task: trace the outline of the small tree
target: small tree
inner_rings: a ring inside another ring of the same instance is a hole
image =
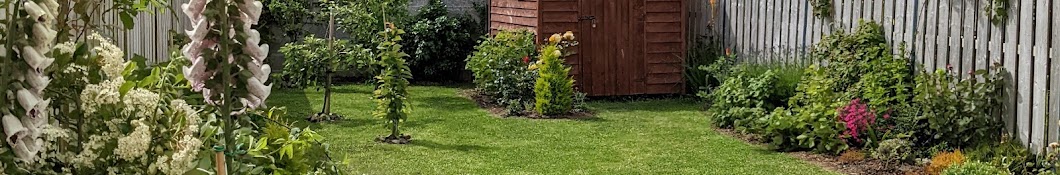
[[[323,105],[319,113],[309,116],[309,121],[327,121],[341,118],[340,115],[332,113],[331,109],[333,77],[336,72],[369,68],[371,64],[370,53],[360,45],[352,45],[348,40],[334,39],[334,24],[329,22],[329,33],[327,39],[318,38],[314,36],[307,36],[299,43],[290,43],[284,46],[279,51],[286,57],[284,71],[281,75],[283,86],[291,88],[301,88],[312,86],[323,89],[325,93]]]
[[[557,34],[550,37],[548,45],[543,47],[539,56],[540,59],[538,64],[539,74],[534,88],[536,101],[535,106],[537,112],[545,116],[569,113],[573,107],[573,103],[574,89],[573,90],[574,80],[569,75],[570,68],[564,65],[562,48],[567,48],[568,43],[573,39],[573,35],[568,33],[565,37]]]
[[[382,38],[381,42],[378,47],[379,51],[379,63],[382,69],[380,73],[376,78],[379,84],[374,92],[375,100],[378,105],[374,114],[376,117],[380,117],[386,119],[386,124],[391,130],[391,134],[387,137],[377,139],[381,142],[403,144],[408,142],[411,137],[401,135],[399,129],[399,123],[407,118],[409,111],[407,107],[407,99],[408,95],[407,88],[409,84],[409,79],[412,78],[411,72],[406,62],[405,58],[409,56],[401,51],[402,45],[398,44],[404,31],[396,27],[391,23],[387,23],[385,30],[379,33]]]

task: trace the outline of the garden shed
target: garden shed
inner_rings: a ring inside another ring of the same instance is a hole
[[[500,30],[525,28],[537,33],[539,42],[551,34],[572,31],[578,38],[580,45],[572,49],[576,54],[566,58],[566,62],[572,67],[571,73],[575,78],[580,91],[592,96],[609,96],[655,94],[677,94],[685,92],[683,73],[686,50],[687,3],[683,0],[490,0],[490,32],[496,32]]]

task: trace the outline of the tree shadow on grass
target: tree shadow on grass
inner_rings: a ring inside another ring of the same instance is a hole
[[[468,111],[473,111],[478,109],[478,106],[473,103],[473,102],[466,98],[455,96],[429,96],[415,99],[419,106],[433,110],[444,111],[451,111],[455,112]]]
[[[477,151],[486,150],[491,148],[478,145],[452,145],[442,144],[428,140],[418,139],[414,139],[409,145],[424,147],[434,149],[446,150],[466,152],[473,151]]]
[[[436,118],[419,118],[421,119],[408,120],[400,124],[401,127],[413,128],[417,128],[421,126],[430,125],[433,123],[437,123],[444,120]],[[380,121],[383,119],[379,119]]]
[[[287,111],[287,116],[285,116],[286,119],[292,121],[299,121],[299,123],[307,123],[300,121],[305,121],[305,117],[310,114],[314,114],[317,112],[313,108],[311,104],[309,99],[304,91],[300,90],[281,90],[280,93],[275,95],[268,99],[268,105],[274,107],[286,107]]]

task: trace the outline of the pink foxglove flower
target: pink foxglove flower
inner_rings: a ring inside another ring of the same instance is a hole
[[[245,25],[239,26],[222,26],[223,30],[229,30],[230,35],[219,38],[207,38],[208,34],[214,19],[206,19],[202,14],[210,0],[192,0],[188,3],[182,4],[181,8],[188,17],[192,20],[193,28],[186,32],[192,41],[182,49],[183,55],[190,60],[191,65],[182,69],[193,90],[200,92],[207,97],[211,97],[220,91],[216,89],[209,89],[205,82],[216,77],[218,72],[206,66],[206,62],[212,62],[204,59],[216,59],[202,56],[203,50],[216,50],[218,41],[231,38],[239,38],[237,42],[243,45],[242,52],[253,59],[237,66],[244,71],[248,71],[253,75],[245,80],[236,81],[245,81],[248,94],[238,98],[245,108],[258,108],[264,105],[265,100],[271,94],[271,85],[265,85],[271,72],[271,67],[265,64],[269,49],[269,45],[261,44],[261,37],[259,32],[250,27],[257,23],[262,12],[262,3],[255,0],[242,0],[237,12],[231,12],[240,15],[238,19]],[[237,56],[227,54],[227,63],[236,63]],[[237,29],[247,34],[245,39],[235,35]],[[206,100],[210,104],[216,104],[217,102]]]
[[[41,0],[40,2],[24,1],[21,7],[30,20],[24,25],[29,27],[25,37],[29,39],[28,45],[5,46],[1,53],[6,55],[7,49],[12,48],[28,66],[28,70],[15,70],[19,74],[13,75],[15,79],[21,82],[25,87],[4,92],[9,97],[15,97],[14,106],[2,106],[12,108],[21,107],[26,113],[18,114],[11,114],[3,116],[0,122],[4,129],[4,136],[5,142],[16,156],[23,161],[32,161],[36,160],[44,142],[40,137],[47,123],[47,112],[50,100],[44,99],[43,92],[50,80],[43,71],[53,63],[54,59],[47,56],[52,49],[57,33],[54,28],[55,17],[59,4],[53,0]],[[26,20],[17,20],[21,23]]]

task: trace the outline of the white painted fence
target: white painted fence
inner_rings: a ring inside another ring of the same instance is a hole
[[[835,30],[852,31],[861,19],[872,20],[881,23],[887,38],[895,47],[904,42],[912,60],[922,70],[944,69],[948,64],[960,72],[985,68],[995,62],[1000,63],[1011,73],[1006,91],[1004,119],[1006,130],[1036,151],[1060,138],[1058,122],[1060,118],[1060,3],[1049,0],[1010,0],[1009,17],[1005,22],[998,25],[992,24],[982,10],[983,0],[834,0],[834,15],[829,18],[814,17],[811,5],[805,0],[712,0],[716,5],[707,7],[718,14],[714,22],[720,32],[725,46],[752,62],[796,62],[803,61],[809,47],[817,43],[821,37]]]

